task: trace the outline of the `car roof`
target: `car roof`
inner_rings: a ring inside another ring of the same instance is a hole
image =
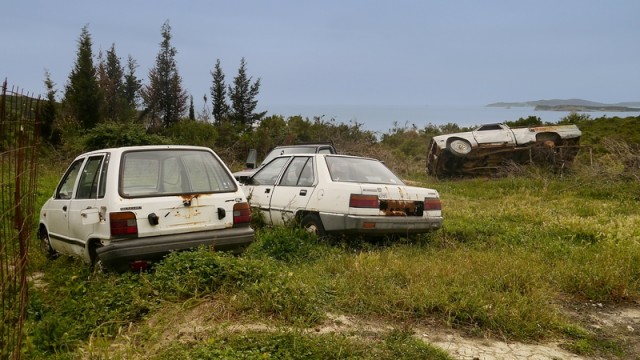
[[[289,154],[279,155],[275,157],[274,158],[274,159],[282,157],[302,156],[313,157],[334,157],[343,158],[358,159],[371,160],[381,162],[379,159],[372,158],[368,157],[351,155],[339,154],[326,154],[310,153],[306,153],[300,154],[293,153]]]
[[[329,146],[333,147],[333,144],[329,143],[312,143],[310,144],[300,144],[286,145],[282,145],[274,147],[274,149],[289,148],[302,148],[302,147],[306,148],[310,147]]]
[[[143,145],[139,146],[129,146],[121,147],[107,148],[86,152],[77,156],[83,156],[108,152],[111,153],[123,153],[127,151],[148,150],[181,150],[185,149],[192,150],[202,150],[211,151],[211,149],[206,147],[186,145]]]

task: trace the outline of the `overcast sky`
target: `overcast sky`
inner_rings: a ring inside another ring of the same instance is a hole
[[[262,80],[258,99],[261,107],[289,105],[386,105],[393,106],[484,105],[493,102],[578,98],[607,103],[640,100],[640,0],[548,0],[526,1],[507,0],[461,1],[394,0],[390,1],[359,0],[147,1],[31,0],[4,2],[0,8],[0,77],[8,79],[9,84],[36,94],[45,94],[44,73],[48,70],[60,93],[75,62],[78,40],[83,26],[87,25],[92,38],[94,55],[115,45],[116,52],[124,63],[129,54],[138,62],[137,76],[145,82],[158,54],[163,22],[168,20],[172,30],[172,42],[184,88],[195,98],[197,110],[205,93],[210,99],[211,73],[219,58],[228,84],[235,76],[242,57],[246,59],[248,75]]]

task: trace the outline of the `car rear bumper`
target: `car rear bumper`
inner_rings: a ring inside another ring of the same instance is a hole
[[[434,217],[426,218],[422,217],[400,216],[360,216],[339,214],[319,213],[326,232],[336,232],[355,233],[371,235],[400,234],[413,234],[424,233],[436,230],[442,227],[443,217]]]
[[[170,252],[196,248],[200,246],[208,246],[220,251],[242,252],[255,238],[254,230],[250,227],[229,228],[220,230],[215,230],[140,238],[125,239],[114,241],[97,249],[98,257],[106,269],[121,271],[127,271],[131,262],[141,260],[158,260]]]

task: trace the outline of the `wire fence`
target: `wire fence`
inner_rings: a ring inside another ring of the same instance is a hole
[[[0,97],[0,276],[1,288],[0,359],[20,359],[24,335],[23,326],[26,314],[28,283],[28,246],[34,227],[34,212],[36,192],[37,160],[39,137],[38,131],[40,98],[36,98],[31,94],[23,92],[17,88],[7,89],[7,80],[3,81]]]

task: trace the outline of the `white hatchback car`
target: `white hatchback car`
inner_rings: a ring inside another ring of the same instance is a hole
[[[145,268],[148,261],[158,259],[172,251],[188,249],[204,245],[217,250],[241,251],[254,240],[254,231],[250,226],[251,217],[250,208],[244,193],[222,160],[209,148],[189,146],[138,146],[98,150],[80,155],[72,162],[59,183],[52,197],[46,201],[40,212],[39,233],[43,249],[51,256],[61,253],[83,258],[87,263],[100,264],[105,268],[120,271]]]
[[[440,228],[443,222],[439,193],[432,189],[408,186],[380,161],[369,158],[342,155],[320,154],[298,154],[277,157],[262,167],[243,186],[252,208],[260,210],[266,222],[273,225],[286,224],[296,220],[305,228],[321,236],[332,233],[352,233],[375,236],[389,234],[405,235],[428,232]]]

